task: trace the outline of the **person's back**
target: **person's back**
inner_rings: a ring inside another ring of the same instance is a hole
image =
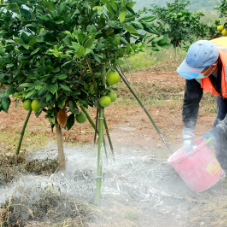
[[[219,38],[211,41],[201,40],[196,42],[191,45],[187,53],[186,58],[177,69],[177,72],[186,79],[182,118],[184,125],[184,127],[182,131],[184,148],[186,153],[191,151],[194,145],[193,143],[194,131],[197,120],[199,108],[199,104],[203,95],[203,90],[210,92],[216,95],[217,105],[217,115],[212,129],[203,136],[204,139],[211,137],[210,145],[215,145],[216,155],[223,169],[227,169],[227,126],[225,122],[227,123],[227,87],[225,77],[225,71],[223,68],[227,63],[227,52],[225,53],[226,48],[223,47],[224,43],[227,48],[227,38]]]

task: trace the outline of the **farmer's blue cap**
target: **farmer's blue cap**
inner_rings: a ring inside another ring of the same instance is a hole
[[[191,45],[187,52],[186,57],[186,58],[177,69],[178,74],[185,78],[189,80],[194,79],[203,71],[203,69],[211,65],[216,62],[219,56],[219,52],[217,48],[214,43],[211,42],[206,40],[199,40]]]

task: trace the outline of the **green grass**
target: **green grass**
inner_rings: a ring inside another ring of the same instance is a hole
[[[20,131],[16,129],[13,132],[5,130],[0,132],[0,152],[2,153],[6,153],[10,152],[15,153],[19,139],[20,135]],[[21,151],[22,152],[24,152],[28,150],[28,148],[31,149],[45,147],[48,141],[48,138],[45,132],[34,134],[28,131],[25,131],[24,137],[22,142]]]
[[[126,59],[126,64],[125,64],[121,66],[124,72],[129,72],[129,67],[132,72],[133,72],[136,70],[144,69],[145,68],[149,68],[161,62],[170,61],[174,61],[174,49],[175,48],[171,47],[167,49],[164,49],[160,51],[152,51],[151,48],[147,47],[145,50],[145,52],[141,52],[130,57]],[[183,50],[179,48],[177,48],[177,57],[176,61],[183,61],[186,55],[186,52]]]

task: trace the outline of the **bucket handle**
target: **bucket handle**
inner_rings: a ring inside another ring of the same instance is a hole
[[[191,152],[187,153],[187,155],[183,156],[185,157],[178,159],[180,160],[175,161],[176,163],[180,162],[186,158],[194,153],[199,149],[202,148],[202,147],[210,142],[211,138],[209,138],[209,139],[204,141],[201,146],[197,146],[191,154]]]

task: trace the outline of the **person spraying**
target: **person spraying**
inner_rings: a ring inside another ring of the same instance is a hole
[[[194,147],[193,138],[199,110],[199,104],[203,95],[203,91],[207,91],[213,93],[216,97],[217,106],[216,107],[217,113],[212,129],[203,135],[203,140],[209,140],[208,145],[215,147],[216,156],[223,170],[227,171],[227,86],[226,79],[227,59],[227,38],[224,37],[211,40],[199,40],[191,45],[188,50],[185,59],[177,69],[178,74],[186,79],[182,113],[183,127],[182,133],[183,139],[183,144],[185,153],[190,152]]]

